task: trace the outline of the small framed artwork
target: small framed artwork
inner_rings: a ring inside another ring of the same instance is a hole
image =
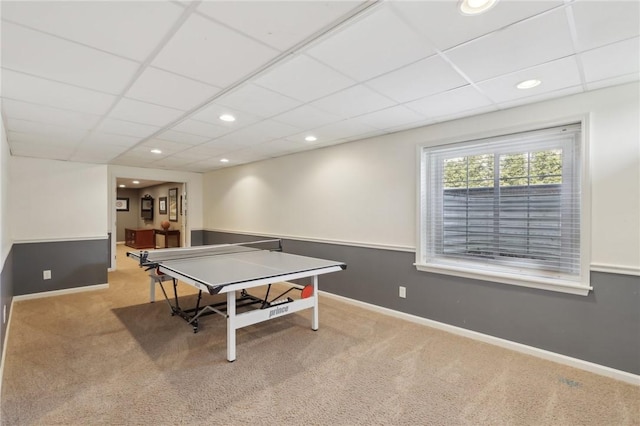
[[[167,197],[159,197],[159,214],[167,214]]]
[[[169,191],[169,198],[168,202],[169,212],[169,221],[178,222],[178,188],[170,188]]]
[[[116,210],[119,211],[129,211],[129,198],[117,198],[116,203]]]

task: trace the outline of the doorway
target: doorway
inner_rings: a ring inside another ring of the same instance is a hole
[[[142,249],[149,249],[169,247],[185,247],[190,245],[190,229],[188,225],[187,202],[187,182],[164,181],[124,177],[114,177],[113,182],[114,187],[111,217],[110,272],[118,269],[116,260],[120,246],[125,245],[129,250]]]

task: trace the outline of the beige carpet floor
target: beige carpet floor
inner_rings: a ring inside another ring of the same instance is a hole
[[[328,425],[640,425],[640,388],[600,376],[383,315],[324,297],[320,301],[320,331],[311,331],[309,310],[239,330],[236,363],[226,362],[225,319],[216,315],[204,318],[196,335],[182,319],[171,316],[164,300],[148,304],[148,279],[133,261],[124,257],[125,248],[118,246],[119,270],[109,274],[109,289],[17,302],[13,307],[1,395],[1,424],[6,425],[239,425],[243,424]]]

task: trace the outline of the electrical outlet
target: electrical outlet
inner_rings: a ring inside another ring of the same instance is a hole
[[[399,286],[399,297],[402,298],[406,298],[406,287],[402,286]]]
[[[44,270],[43,273],[43,278],[44,280],[48,280],[52,278],[51,274],[51,270]]]

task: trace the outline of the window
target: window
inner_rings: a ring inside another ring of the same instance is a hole
[[[583,150],[580,124],[564,126],[432,148],[422,148],[420,187],[421,191],[419,247],[415,266],[422,270],[586,295],[590,287],[584,230],[583,197]]]

